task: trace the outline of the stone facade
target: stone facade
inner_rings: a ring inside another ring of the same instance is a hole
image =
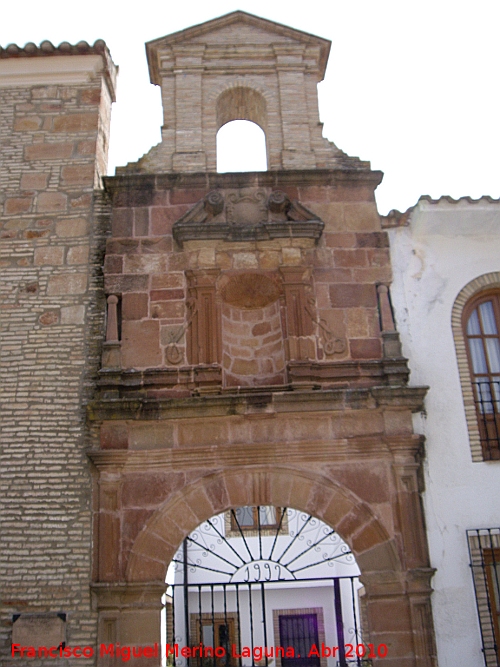
[[[184,537],[204,520],[227,509],[247,505],[273,505],[306,511],[334,527],[355,553],[366,592],[367,639],[388,645],[388,655],[373,664],[403,667],[435,666],[430,602],[431,578],[419,493],[423,440],[412,431],[412,412],[421,410],[426,388],[407,386],[408,371],[394,326],[388,292],[391,276],[387,236],[381,227],[373,193],[383,176],[355,158],[348,158],[321,137],[315,88],[326,66],[329,42],[238,12],[147,45],[152,80],[162,86],[165,119],[162,143],[138,162],[103,180],[109,203],[109,238],[97,239],[98,223],[90,180],[87,224],[95,214],[95,229],[66,223],[66,210],[54,209],[55,234],[85,233],[104,254],[104,292],[94,290],[92,261],[77,274],[66,270],[68,251],[46,241],[44,261],[51,261],[47,288],[38,280],[31,320],[51,312],[36,330],[54,345],[49,367],[36,362],[40,347],[18,351],[33,378],[34,368],[51,388],[44,419],[34,411],[25,416],[47,448],[57,442],[77,459],[75,485],[64,486],[69,467],[59,470],[62,453],[56,449],[41,478],[64,476],[60,493],[76,492],[81,526],[65,505],[63,521],[72,521],[58,544],[55,530],[42,531],[51,541],[43,556],[60,547],[67,569],[71,553],[81,551],[79,592],[56,603],[68,611],[68,641],[85,640],[78,632],[78,612],[87,622],[89,644],[104,641],[139,646],[159,641],[161,600],[168,563]],[[222,124],[237,117],[256,121],[266,130],[270,171],[257,174],[215,174],[215,134]],[[94,382],[95,349],[92,336],[106,297],[107,322],[100,369]],[[61,381],[60,349],[63,323],[71,315],[71,348],[65,356],[77,382]],[[64,164],[49,206],[65,206],[72,191],[67,182],[73,172]],[[20,432],[21,414],[13,413],[14,457],[27,451],[28,433]],[[30,596],[12,579],[10,615],[19,613]],[[37,608],[52,612],[56,602],[37,586]],[[25,489],[24,468],[16,476],[10,460],[9,483]],[[50,143],[47,139],[26,151],[38,160],[51,160],[39,146]],[[90,582],[98,621],[97,636],[88,598]],[[19,574],[22,558],[31,559],[30,551],[17,555],[11,571]],[[14,345],[32,334],[16,324]],[[94,467],[92,502],[85,451]],[[65,432],[55,419],[64,398]],[[11,523],[21,542],[29,539],[15,519]],[[35,409],[18,388],[23,411]],[[84,430],[83,404],[93,384]],[[67,590],[52,572],[56,593]],[[11,616],[5,618],[6,647],[9,639]],[[150,665],[150,658],[137,658],[129,664]],[[57,158],[73,160],[68,147]],[[73,253],[80,236],[70,236]],[[45,463],[47,452],[33,466]]]
[[[122,300],[122,341],[106,343],[96,400],[91,403],[89,417],[100,429],[100,450],[90,453],[100,475],[99,574],[94,588],[103,619],[122,643],[152,643],[159,620],[159,593],[169,560],[183,537],[205,519],[232,506],[265,504],[297,507],[335,526],[354,551],[367,588],[372,642],[387,643],[393,656],[380,664],[433,664],[429,601],[429,570],[418,492],[418,470],[423,442],[412,433],[411,412],[421,409],[425,389],[407,388],[407,366],[399,354],[385,285],[390,279],[387,239],[379,224],[373,193],[380,174],[313,171],[236,175],[199,174],[179,176],[122,175],[105,181],[112,203],[113,236],[107,242],[104,283],[112,301]],[[318,241],[305,237],[242,241],[212,240],[175,242],[174,231],[210,192],[233,193],[238,184],[243,192],[264,193],[263,202],[277,189],[320,217],[325,226]],[[280,374],[260,372],[251,342],[262,342],[246,323],[262,327],[265,311]],[[136,633],[137,604],[141,608],[147,633]],[[140,584],[153,587],[149,602],[139,597]],[[240,281],[231,298],[233,281]]]

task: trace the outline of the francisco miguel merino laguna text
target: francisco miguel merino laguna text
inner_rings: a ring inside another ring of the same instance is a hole
[[[59,646],[23,646],[19,644],[12,644],[11,651],[12,658],[18,656],[26,658],[70,658],[89,658],[94,656],[94,648],[90,646],[78,647],[63,646],[62,642]],[[300,654],[296,654],[294,647],[268,646],[241,647],[241,653],[236,645],[232,643],[230,652],[232,658],[253,658],[254,662],[267,658],[281,657],[288,658],[301,658]],[[119,657],[125,663],[133,657],[157,658],[160,654],[158,642],[151,646],[122,646],[118,643],[110,644],[100,643],[99,656]],[[178,657],[191,658],[224,658],[227,653],[226,648],[221,646],[215,647],[205,646],[201,643],[195,646],[181,648],[177,643],[165,645],[165,655]],[[387,647],[384,643],[379,645],[347,644],[343,648],[345,657],[357,657],[362,658],[385,657],[387,653]],[[312,644],[307,657],[335,657],[341,653],[340,648],[336,646],[329,647],[322,643],[320,650],[316,644]]]

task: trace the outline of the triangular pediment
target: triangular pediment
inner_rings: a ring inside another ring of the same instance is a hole
[[[196,35],[189,39],[183,40],[183,43],[198,44],[196,43],[219,44],[233,44],[236,42],[240,43],[259,44],[280,43],[289,43],[298,44],[300,41],[291,36],[274,31],[267,30],[246,21],[239,20],[215,29]]]
[[[146,46],[160,46],[164,44],[179,44],[193,42],[205,42],[210,39],[211,35],[228,36],[236,24],[247,27],[247,34],[262,39],[266,36],[267,44],[276,41],[292,41],[305,44],[318,46],[330,44],[329,40],[321,38],[299,30],[238,10],[214,19],[148,42]]]
[[[158,54],[172,47],[202,44],[209,45],[270,45],[275,44],[314,47],[319,51],[319,69],[324,74],[330,48],[330,41],[242,11],[235,11],[220,17],[148,42],[146,47],[152,83],[158,83]]]
[[[180,246],[186,241],[201,240],[249,241],[285,238],[310,238],[316,241],[320,238],[324,225],[322,220],[298,201],[291,201],[285,193],[279,190],[269,191],[257,188],[231,191],[214,190],[208,194],[178,220],[173,224],[173,236]]]

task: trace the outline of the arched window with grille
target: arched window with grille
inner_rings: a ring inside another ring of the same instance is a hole
[[[500,290],[491,290],[480,294],[469,301],[463,311],[463,328],[466,345],[476,413],[483,456],[484,460],[500,459]]]

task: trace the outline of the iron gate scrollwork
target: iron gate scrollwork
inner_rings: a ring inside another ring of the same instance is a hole
[[[333,529],[318,519],[294,509],[259,506],[238,508],[208,519],[187,537],[173,559],[167,579],[172,600],[166,640],[170,663],[176,666],[204,667],[345,667],[350,664],[363,665],[370,664],[361,657],[346,658],[345,645],[360,645],[361,634],[358,593],[360,587],[355,559],[348,546]],[[316,636],[302,630],[318,626],[317,642],[311,640]],[[328,645],[332,657],[327,659],[322,653],[323,645]],[[306,656],[301,654],[310,643]]]

